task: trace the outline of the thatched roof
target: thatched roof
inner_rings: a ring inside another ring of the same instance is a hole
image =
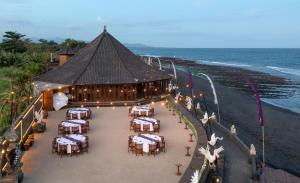
[[[66,46],[61,50],[60,50],[56,53],[59,55],[71,55],[69,56],[75,55],[75,54],[78,50],[72,48],[68,45]]]
[[[104,31],[89,44],[77,52],[71,59],[63,65],[56,68],[36,78],[35,80],[44,82],[74,85],[99,84],[110,84],[135,83],[152,81],[166,79],[170,79],[169,75],[153,66],[149,66],[116,39],[104,29]]]

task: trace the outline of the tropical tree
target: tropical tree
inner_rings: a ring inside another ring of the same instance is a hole
[[[1,47],[2,49],[8,52],[18,53],[22,53],[26,51],[27,50],[26,45],[29,41],[28,39],[24,40],[25,35],[21,34],[17,32],[9,31],[7,31],[3,36],[4,38],[2,42]]]

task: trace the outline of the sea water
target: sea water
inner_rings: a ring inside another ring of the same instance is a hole
[[[202,64],[219,65],[238,67],[263,72],[282,77],[295,81],[295,83],[300,83],[300,49],[251,49],[211,48],[167,48],[145,47],[132,47],[131,50],[135,53],[141,55],[148,55],[180,58],[195,61]],[[300,113],[300,91],[296,90],[293,95],[286,98],[274,98],[262,99],[266,102],[276,106]]]

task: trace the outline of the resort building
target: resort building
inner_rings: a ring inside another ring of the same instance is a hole
[[[168,86],[171,76],[155,67],[145,63],[137,56],[116,39],[104,29],[104,31],[89,44],[76,53],[67,49],[60,53],[60,66],[43,74],[35,79],[36,86],[38,86],[40,91],[44,92],[44,106],[46,110],[52,110],[53,102],[52,103],[53,94],[57,92],[62,92],[67,95],[71,104],[76,105],[84,105],[95,106],[99,104],[115,102],[117,101],[125,103],[134,102],[141,102],[146,99],[150,99],[154,97],[159,97],[166,94],[168,90]]]

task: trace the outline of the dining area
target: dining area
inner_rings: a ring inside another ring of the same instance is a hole
[[[155,113],[154,112],[154,107],[149,104],[144,105],[136,106],[129,108],[129,117],[133,117],[130,121],[130,130],[136,134],[128,136],[128,152],[136,155],[137,156],[139,155],[144,156],[144,154],[149,155],[147,156],[153,155],[154,157],[158,155],[163,152],[166,152],[166,142],[164,136],[159,135],[160,130],[161,126],[161,120],[154,118]]]
[[[52,154],[55,153],[61,157],[66,156],[77,156],[83,153],[88,153],[89,145],[89,138],[87,134],[89,130],[89,122],[88,120],[92,118],[92,114],[91,109],[82,107],[78,108],[69,108],[66,112],[65,120],[62,120],[58,125],[57,132],[58,130],[58,136],[54,137],[52,144]]]
[[[194,143],[189,142],[189,130],[184,129],[184,124],[178,123],[178,116],[173,116],[171,112],[164,106],[158,102],[150,106],[155,109],[154,116],[150,117],[145,116],[135,117],[141,120],[151,121],[144,124],[152,124],[154,130],[141,130],[141,132],[134,132],[133,128],[131,129],[131,121],[137,121],[132,117],[128,117],[129,110],[129,106],[119,107],[111,107],[89,108],[91,110],[92,118],[75,121],[79,119],[66,119],[67,109],[50,112],[47,121],[47,132],[43,134],[35,134],[35,144],[30,151],[26,152],[22,159],[23,164],[23,170],[26,175],[24,182],[27,183],[40,183],[38,182],[50,183],[54,181],[59,182],[71,182],[75,183],[88,182],[100,182],[113,183],[125,181],[134,183],[147,182],[160,182],[173,183],[179,181],[180,176],[176,176],[176,168],[175,164],[182,163],[181,172],[186,168],[191,160],[191,157],[185,156],[186,152],[185,146],[191,146],[190,152],[194,152]],[[70,121],[75,122],[84,123],[88,133],[84,133],[84,127],[82,126],[82,133],[79,133],[79,129],[70,130],[70,126],[61,123]],[[59,134],[58,130],[60,123],[68,129]],[[128,144],[129,140],[138,146],[129,148]],[[157,124],[159,131],[155,130]]]

